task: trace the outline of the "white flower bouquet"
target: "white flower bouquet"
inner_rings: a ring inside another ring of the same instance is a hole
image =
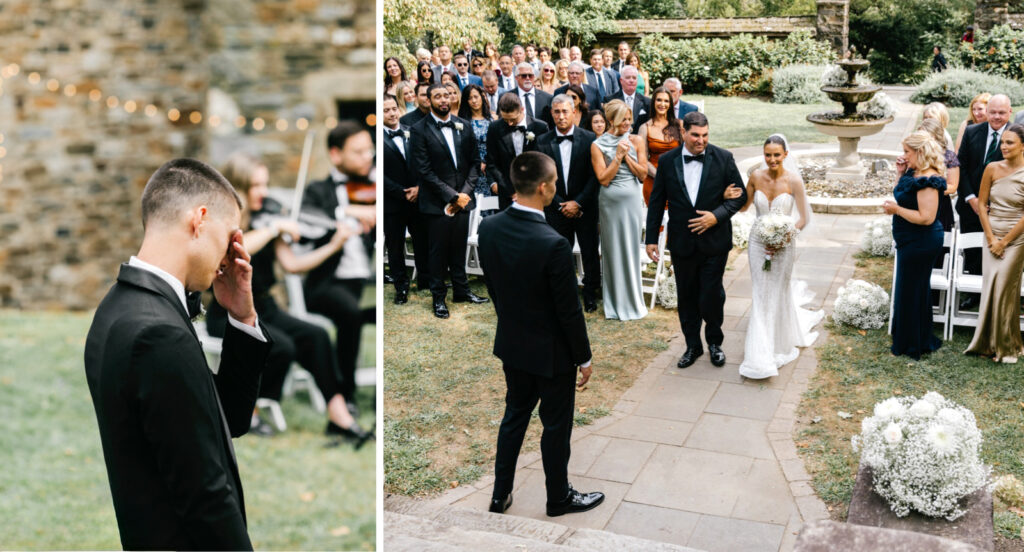
[[[982,436],[972,412],[934,392],[928,392],[920,400],[913,397],[892,397],[875,405],[873,415],[862,420],[861,434],[852,437],[853,449],[861,453],[861,462],[873,469],[873,489],[888,502],[893,512],[900,517],[908,515],[911,509],[931,517],[942,517],[953,522],[965,513],[959,501],[988,483],[990,469],[982,463],[979,454]]]
[[[851,280],[847,281],[845,286],[839,288],[838,295],[833,308],[833,320],[838,323],[856,327],[862,329],[877,329],[882,327],[888,319],[889,307],[889,295],[884,289],[877,285],[861,280]]]
[[[751,228],[753,217],[747,213],[738,213],[731,218],[732,232],[732,242],[733,246],[739,249],[746,249],[748,246],[748,241]]]
[[[864,114],[872,116],[878,119],[884,119],[894,115],[897,110],[893,101],[883,92],[877,92],[871,99],[864,103],[860,104],[860,112]]]
[[[772,212],[755,220],[755,230],[760,241],[769,249],[779,249],[788,243],[797,232],[793,217],[779,213]],[[770,272],[773,252],[766,252],[762,270]]]
[[[865,224],[865,229],[861,239],[861,248],[872,256],[885,257],[891,256],[892,252],[893,239],[892,234],[892,221],[891,217],[880,217]]]
[[[678,300],[676,282],[673,271],[670,266],[669,270],[665,271],[657,284],[657,302],[667,309],[674,309],[678,307]]]

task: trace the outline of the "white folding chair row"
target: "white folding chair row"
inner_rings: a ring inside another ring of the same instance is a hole
[[[954,303],[953,299],[954,277],[954,259],[957,253],[956,244],[960,243],[960,237],[954,232],[944,232],[942,262],[941,267],[933,268],[930,277],[930,290],[939,292],[939,303],[933,306],[933,323],[939,323],[943,325],[943,340],[951,339],[952,331],[951,314]],[[894,310],[895,292],[896,268],[899,258],[898,253],[894,256],[893,277],[890,298],[889,324],[888,331],[892,334],[892,318]],[[895,245],[893,249],[895,254]]]
[[[658,244],[658,259],[654,278],[653,287],[650,291],[651,296],[649,308],[653,309],[656,303],[657,295],[658,283],[666,272],[665,264],[668,259],[666,257],[668,252],[666,248],[667,238],[667,230],[663,230],[659,233]],[[668,221],[668,211],[666,210],[662,219],[662,228],[667,227]],[[644,245],[641,250],[642,260],[649,260],[646,253],[646,246]]]
[[[466,274],[483,275],[483,271],[480,265],[478,248],[479,244],[478,229],[482,218],[479,212],[487,210],[497,210],[499,207],[498,196],[485,196],[477,193],[475,197],[476,205],[476,209],[470,211],[469,218],[469,229],[467,243]]]

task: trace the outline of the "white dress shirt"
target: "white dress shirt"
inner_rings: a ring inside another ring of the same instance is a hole
[[[393,142],[400,152],[403,158],[407,157],[406,156],[404,140],[404,135],[400,133],[392,138],[392,142]],[[384,127],[391,131],[400,131],[400,125],[395,128]]]
[[[629,109],[635,113],[634,106],[634,99],[635,99],[634,95],[626,95],[624,92],[624,101],[629,108]]]
[[[128,265],[150,272],[164,280],[174,291],[181,302],[187,314],[188,309],[184,284],[174,276],[154,265],[145,262],[139,259],[135,256],[131,256]],[[228,313],[228,320],[231,325],[250,336],[262,342],[267,342],[266,338],[258,325],[258,314],[254,326],[250,326],[239,321]]]
[[[686,164],[684,157],[684,163],[683,172],[684,182],[688,197],[690,198],[691,204],[696,205],[696,201],[703,170],[703,163],[695,161]],[[694,154],[689,151],[684,144],[682,154],[693,156]]]
[[[509,131],[512,132],[512,140],[516,156],[521,155],[524,148],[525,138],[525,130],[527,127],[524,115],[522,120]],[[523,128],[524,132],[518,132],[513,130],[516,128]]]
[[[354,279],[367,279],[371,276],[370,260],[361,241],[362,226],[355,218],[344,215],[345,208],[349,206],[347,187],[348,177],[331,165],[330,172],[332,180],[336,186],[336,196],[338,203],[335,213],[335,220],[346,222],[354,232],[346,242],[342,250],[342,254],[334,274],[335,278],[343,280]]]
[[[573,145],[573,141],[569,140],[565,140],[558,144],[557,144],[560,152],[563,177],[563,186],[566,188],[560,191],[567,196],[567,189],[571,159],[571,154]],[[556,129],[556,136],[574,136],[575,125],[567,133],[563,134]]]
[[[448,145],[454,165],[458,167],[457,157],[454,143],[453,128],[445,127],[440,130]],[[440,119],[431,111],[431,116],[436,123],[445,122]],[[447,121],[451,121],[450,115]]]
[[[523,106],[524,112],[531,117],[535,117],[536,99],[535,88],[531,88],[529,91],[525,91],[517,87],[517,91]],[[527,102],[527,98],[529,98],[529,105]]]

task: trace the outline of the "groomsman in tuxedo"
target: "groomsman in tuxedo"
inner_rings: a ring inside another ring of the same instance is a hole
[[[503,513],[510,507],[517,459],[534,409],[539,401],[539,415],[543,430],[540,444],[545,478],[547,516],[556,516],[590,510],[602,502],[605,496],[600,492],[580,493],[569,485],[567,474],[573,418],[577,366],[580,372],[580,387],[588,381],[594,369],[585,320],[576,293],[576,280],[570,243],[546,223],[543,210],[555,196],[556,167],[550,158],[538,152],[527,152],[513,160],[511,178],[519,200],[511,208],[483,220],[479,230],[481,263],[488,291],[493,298],[498,320],[493,352],[502,362],[507,387],[505,412],[498,433],[491,512]]]
[[[597,297],[600,286],[600,270],[597,197],[598,185],[590,159],[591,144],[597,138],[594,133],[578,127],[573,123],[576,112],[574,102],[570,96],[562,94],[553,97],[551,111],[555,128],[538,138],[538,150],[555,160],[557,179],[554,200],[544,209],[546,221],[572,245],[575,237],[578,241],[583,262],[583,300],[585,312],[594,312],[597,308]]]
[[[987,122],[968,126],[965,131],[958,154],[961,165],[961,179],[956,206],[959,216],[960,232],[979,232],[983,231],[977,211],[985,206],[979,205],[977,195],[985,168],[990,162],[1004,160],[999,146],[1001,138],[1007,127],[1012,114],[1011,102],[1006,95],[998,94],[991,97],[986,108],[988,117]],[[972,274],[982,274],[981,248],[971,248],[964,251],[965,270]],[[980,297],[976,294],[969,294],[960,305],[961,309],[968,310],[978,306]]]
[[[516,88],[516,82],[514,74],[515,70],[515,65],[510,55],[504,54],[499,57],[499,66],[501,71],[501,75],[499,79],[499,88],[506,90],[512,90]]]
[[[460,53],[454,56],[454,66],[455,64],[457,78],[456,83],[459,87],[460,91],[466,86],[472,84],[482,86],[482,80],[479,76],[474,75],[469,72],[469,60],[464,54]]]
[[[620,79],[621,87],[619,91],[608,97],[604,98],[605,103],[612,100],[622,100],[632,110],[633,118],[633,133],[637,132],[640,126],[650,118],[651,109],[650,99],[643,95],[635,92],[638,84],[638,73],[635,67],[627,65],[623,70]]]
[[[602,101],[618,92],[618,80],[612,71],[603,67],[603,57],[601,49],[593,49],[591,52],[591,65],[585,72],[587,83],[597,88]]]
[[[631,51],[629,44],[622,40],[618,45],[617,50],[619,58],[611,65],[611,69],[621,74],[622,70],[628,63],[628,58]]]
[[[411,129],[410,147],[413,172],[419,175],[419,206],[428,228],[430,247],[429,273],[434,315],[443,319],[450,317],[446,302],[447,290],[445,280],[447,274],[451,275],[454,302],[484,303],[490,300],[478,296],[470,291],[465,270],[469,212],[475,208],[474,185],[480,173],[476,138],[469,122],[451,115],[447,88],[435,83],[428,90],[431,102],[431,114]]]
[[[247,531],[243,492],[231,439],[248,432],[262,372],[273,341],[257,319],[251,289],[252,269],[239,226],[242,203],[226,179],[210,166],[192,159],[175,159],[163,165],[151,177],[142,193],[141,210],[144,235],[139,253],[121,266],[117,280],[96,310],[85,345],[84,368],[97,419],[121,542],[123,549],[204,550],[253,550]],[[200,314],[199,293],[212,287],[217,301],[227,309],[228,320],[218,372],[211,373],[191,319]]]
[[[515,67],[517,85],[515,90],[528,116],[550,123],[550,103],[552,95],[534,86],[535,76],[533,69],[528,63],[522,62]]]
[[[452,59],[452,52],[449,46],[445,45],[438,46],[438,57],[441,63],[433,66],[434,83],[439,83],[441,74],[444,72],[449,71],[455,72],[455,68]]]
[[[415,88],[417,101],[417,109],[407,113],[400,118],[400,123],[407,127],[412,127],[422,119],[428,115],[430,111],[430,100],[427,91],[430,83],[421,82],[416,84]]]
[[[698,107],[692,103],[686,102],[681,100],[682,87],[679,79],[672,77],[664,81],[664,86],[672,98],[673,103],[673,107],[677,112],[677,119],[682,120],[688,112],[698,112]]]
[[[498,82],[498,77],[493,70],[484,70],[482,77],[482,84],[485,94],[485,99],[490,107],[491,113],[498,113],[498,101],[501,96],[510,90],[500,88]]]
[[[509,169],[513,159],[525,151],[536,151],[538,137],[548,131],[548,125],[526,114],[516,93],[505,93],[499,101],[498,108],[499,119],[490,123],[487,133],[486,175],[491,183],[492,192],[499,197],[499,207],[503,210],[512,204],[513,187],[509,179]]]
[[[678,313],[687,348],[677,365],[680,369],[689,367],[704,353],[699,332],[703,321],[712,364],[722,367],[726,359],[721,347],[723,336],[721,328],[725,295],[722,279],[732,242],[731,218],[746,202],[746,190],[731,153],[708,143],[708,120],[702,113],[688,113],[683,121],[684,130],[683,145],[661,156],[648,207],[646,246],[648,256],[654,261],[658,260],[658,237],[666,202],[669,210],[667,246],[671,253],[679,296]],[[723,200],[723,193],[730,184],[739,187],[742,193],[737,199]]]
[[[385,244],[389,259],[389,273],[395,287],[395,305],[407,303],[410,284],[405,261],[405,242],[406,230],[412,236],[416,270],[421,291],[429,286],[428,252],[429,244],[418,206],[418,183],[409,161],[408,142],[411,134],[408,127],[400,124],[398,115],[399,111],[396,98],[387,94],[383,101],[384,148],[384,186],[383,203]]]
[[[555,90],[555,95],[565,94],[570,85],[578,85],[583,89],[589,109],[593,110],[602,108],[602,98],[598,90],[594,87],[584,82],[584,74],[585,68],[583,64],[579,62],[571,62],[567,68],[568,84],[561,86]]]

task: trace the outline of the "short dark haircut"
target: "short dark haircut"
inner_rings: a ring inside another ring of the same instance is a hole
[[[385,93],[383,96],[382,101],[382,105],[384,101],[385,102],[390,101],[394,101],[397,106],[398,102],[397,97],[394,95]]]
[[[327,145],[328,149],[335,148],[342,150],[350,138],[362,132],[368,132],[365,128],[356,121],[348,120],[342,120],[328,133],[327,140]]]
[[[693,111],[686,114],[683,119],[683,124],[684,130],[689,130],[692,126],[705,127],[709,125],[708,119],[704,114],[697,111]]]
[[[490,79],[492,78],[496,79],[497,75],[495,71],[491,69],[487,69],[482,72],[481,77],[482,80]]]
[[[550,55],[551,54],[551,50],[549,47],[543,46],[537,50],[539,54],[545,52],[546,52]]]
[[[241,211],[243,207],[242,201],[228,181],[213,167],[196,159],[180,158],[166,162],[149,178],[142,195],[142,219],[144,230],[153,221],[173,222],[182,210],[205,204],[220,214],[227,212],[229,205]]]
[[[522,103],[517,93],[512,90],[501,95],[498,101],[498,109],[499,113],[512,113],[522,109]]]
[[[590,56],[591,58],[596,55],[602,55],[603,57],[603,49],[601,48],[595,48],[590,51]]]
[[[535,194],[540,183],[551,180],[556,174],[556,164],[548,155],[534,151],[529,151],[521,154],[513,160],[509,170],[510,178],[517,193],[527,197]]]
[[[415,89],[416,94],[419,95],[420,89],[421,88],[428,88],[428,96],[429,94],[429,87],[433,85],[435,83],[422,81],[421,82],[417,82]]]
[[[460,51],[460,52],[455,54],[452,58],[453,61],[461,57],[462,58],[467,59],[467,63],[468,62],[468,58],[464,53]]]
[[[427,93],[428,97],[431,96],[434,90],[441,89],[445,90],[447,93],[447,88],[445,84],[437,83],[431,83],[427,89]]]

